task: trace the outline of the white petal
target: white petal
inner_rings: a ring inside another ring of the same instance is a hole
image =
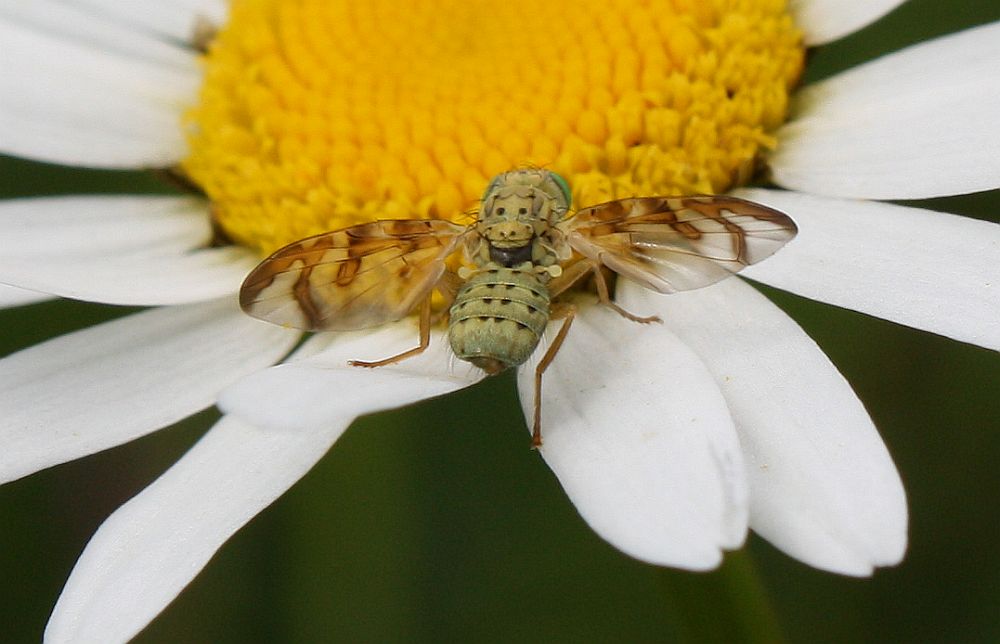
[[[254,266],[254,257],[248,250],[231,247],[199,250],[186,255],[122,258],[67,258],[57,262],[44,263],[28,258],[0,258],[0,280],[7,284],[69,298],[104,303],[131,305],[159,305],[198,302],[237,292],[243,276]]]
[[[812,566],[849,575],[868,575],[874,567],[896,564],[905,552],[907,516],[905,494],[893,462],[860,401],[827,357],[790,318],[740,279],[730,279],[708,288],[668,296],[663,303],[665,323],[704,360],[726,398],[734,418],[745,457],[750,485],[750,526],[777,547]],[[630,284],[620,286],[622,305],[631,309],[641,309],[657,296]]]
[[[256,321],[242,314],[230,299],[200,304],[154,309],[69,334],[0,359],[0,445],[0,481],[10,481],[38,470],[118,445],[170,424],[212,404],[218,392],[242,376],[270,365],[288,350],[298,334]]]
[[[415,346],[418,340],[417,326],[411,319],[372,330],[346,333],[329,333],[316,335],[287,363],[250,375],[226,390],[219,397],[218,406],[226,412],[240,417],[256,426],[280,430],[298,430],[304,427],[339,425],[346,426],[361,414],[398,407],[460,389],[481,379],[484,374],[467,363],[454,364],[445,335],[436,331],[432,334],[430,346],[424,353],[396,364],[370,369],[348,365],[349,360],[376,360],[395,355]]]
[[[52,299],[51,295],[44,293],[16,288],[4,284],[0,284],[0,309],[17,307],[45,300]]]
[[[102,195],[98,196],[66,196],[11,199],[0,201],[0,257],[53,255],[47,259],[67,255],[89,254],[127,255],[173,254],[188,251],[209,244],[213,235],[207,203],[200,199],[186,197]]]
[[[789,10],[795,18],[796,24],[803,30],[805,42],[808,46],[815,46],[830,42],[857,31],[880,18],[902,4],[906,0],[866,0],[862,2],[856,2],[840,0],[789,0]]]
[[[204,202],[190,198],[98,196],[19,199],[0,202],[0,283],[76,299],[116,304],[153,305],[195,302],[234,293],[257,259],[250,250],[235,247],[205,248],[212,234]]]
[[[187,454],[154,483],[111,515],[97,532],[78,561],[55,608],[45,633],[47,642],[125,642],[146,626],[192,580],[217,550],[235,532],[288,489],[319,460],[345,427],[315,428],[308,432],[272,432],[259,430],[227,416],[204,436]]]
[[[769,161],[776,183],[804,192],[854,198],[897,199],[930,197],[979,191],[1000,187],[1000,80],[995,68],[1000,64],[1000,23],[994,23],[909,47],[811,86],[799,95],[792,120],[777,132],[779,147]]]
[[[631,556],[651,563],[697,570],[711,569],[721,562],[721,550],[740,546],[746,533],[746,478],[733,423],[717,385],[698,358],[660,324],[639,325],[597,305],[587,305],[577,317],[560,351],[543,377],[541,453],[583,518],[604,539]],[[519,387],[526,418],[533,418],[533,366],[526,365],[519,371]],[[648,306],[635,311],[640,314],[653,313]]]
[[[1000,350],[1000,225],[959,216],[896,205],[833,199],[780,191],[746,190],[739,194],[789,213],[801,229],[798,237],[771,258],[744,271],[746,276],[792,292],[963,341]]]
[[[193,56],[184,68],[129,55],[127,51],[107,51],[91,43],[73,42],[60,36],[48,34],[0,15],[0,40],[3,44],[3,63],[0,70],[0,152],[57,163],[110,168],[123,168],[173,165],[186,154],[186,145],[181,125],[182,110],[194,100],[200,74]]]
[[[175,68],[181,71],[190,69],[195,55],[191,48],[182,44],[184,40],[188,40],[193,30],[194,16],[188,16],[189,23],[184,37],[168,37],[163,33],[137,28],[111,13],[94,9],[79,1],[69,2],[62,0],[34,0],[27,2],[16,0],[0,0],[0,22],[19,25],[32,31],[52,36],[64,41]],[[172,13],[173,3],[138,1],[114,3],[116,7],[140,12],[151,18],[160,18],[156,13]]]
[[[160,0],[132,0],[128,2],[117,0],[75,0],[75,4],[86,7],[87,11],[109,22],[122,23],[134,31],[141,32],[147,31],[176,40],[186,42],[190,41],[197,22],[203,20],[220,27],[226,19],[226,2],[222,0],[174,0],[167,2]]]

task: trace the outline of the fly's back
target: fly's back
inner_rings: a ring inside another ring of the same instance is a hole
[[[449,338],[454,354],[492,374],[524,363],[536,348],[549,319],[550,296],[547,286],[549,280],[561,271],[559,262],[568,257],[570,252],[559,224],[565,216],[569,203],[569,190],[562,178],[546,170],[522,169],[498,175],[490,184],[483,196],[479,220],[466,245],[467,257],[478,267],[463,274],[466,279],[450,310]]]

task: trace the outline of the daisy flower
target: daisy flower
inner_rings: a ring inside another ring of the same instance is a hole
[[[368,331],[312,336],[279,366],[300,335],[242,316],[234,299],[244,274],[266,253],[298,238],[378,218],[455,217],[475,203],[490,175],[525,163],[548,167],[568,178],[578,205],[633,195],[715,193],[738,189],[763,166],[779,189],[746,188],[737,193],[789,213],[801,229],[797,240],[744,275],[773,287],[992,349],[1000,348],[1000,226],[980,221],[877,201],[960,194],[1000,187],[1000,24],[985,25],[904,49],[796,91],[806,48],[834,40],[877,19],[900,2],[690,2],[590,4],[456,2],[446,9],[397,3],[236,2],[64,2],[0,3],[5,62],[0,71],[0,149],[9,154],[87,168],[167,168],[205,195],[30,198],[0,203],[0,296],[9,307],[53,296],[154,308],[44,342],[0,361],[2,477],[7,481],[132,440],[217,403],[226,414],[186,455],[102,525],[76,564],[46,629],[51,641],[120,641],[135,635],[181,591],[231,535],[307,473],[357,416],[455,391],[482,377],[449,361],[440,331],[424,355],[373,371],[349,368],[348,359],[379,359],[412,346],[417,329],[411,320]],[[615,297],[627,310],[662,316],[663,326],[638,326],[598,306],[584,307],[544,383],[545,444],[540,451],[580,514],[599,535],[633,558],[660,565],[707,571],[753,530],[792,557],[821,569],[860,577],[900,561],[906,548],[907,509],[900,477],[868,415],[844,378],[796,323],[745,281],[733,278],[706,289],[661,298],[622,280]],[[531,369],[518,374],[522,400],[531,405]]]

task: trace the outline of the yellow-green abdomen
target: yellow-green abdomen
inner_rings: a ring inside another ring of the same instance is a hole
[[[470,362],[492,374],[524,363],[535,350],[549,320],[549,291],[530,267],[525,270],[515,268],[491,267],[476,271],[458,293],[450,311],[449,338],[452,349],[459,358]]]

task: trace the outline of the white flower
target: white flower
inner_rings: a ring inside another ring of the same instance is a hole
[[[12,307],[50,294],[99,302],[164,306],[45,342],[0,361],[2,479],[6,481],[137,438],[219,401],[228,414],[168,472],[109,518],[86,547],[56,607],[46,635],[54,641],[117,641],[134,635],[167,605],[232,534],[308,472],[358,414],[401,405],[466,386],[479,376],[449,363],[440,333],[423,356],[374,371],[347,368],[347,359],[377,359],[413,345],[415,327],[408,321],[369,332],[312,338],[289,363],[267,369],[293,346],[297,334],[249,320],[236,309],[233,295],[255,259],[237,248],[203,248],[212,236],[206,205],[196,200],[168,197],[62,197],[0,202],[0,300]],[[625,285],[618,298],[628,310],[662,315],[664,326],[638,326],[596,306],[582,312],[545,381],[543,456],[588,524],[616,547],[644,561],[693,569],[717,566],[723,550],[740,547],[748,526],[793,557],[823,569],[859,576],[900,561],[906,546],[906,502],[897,471],[861,403],[825,355],[790,318],[740,279],[665,298]],[[745,275],[775,287],[992,349],[1000,349],[1000,226],[946,214],[869,201],[949,195],[1000,187],[1000,26],[999,22],[920,44],[805,89],[770,164],[776,181],[790,191],[750,190],[749,197],[790,213],[802,231],[793,243]],[[0,3],[0,32],[5,61],[0,70],[0,149],[10,154],[89,167],[147,167],[173,164],[186,153],[177,118],[200,80],[194,56],[174,44],[186,38],[196,15],[222,20],[221,3],[101,3],[99,12],[57,2]],[[811,45],[852,32],[900,3],[795,2]],[[531,369],[520,371],[521,400],[531,402]]]

